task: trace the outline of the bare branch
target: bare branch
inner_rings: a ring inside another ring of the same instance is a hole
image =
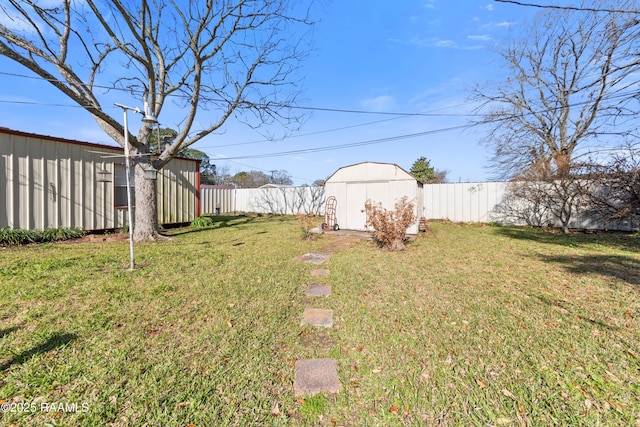
[[[640,63],[637,53],[640,42],[638,35],[639,24],[634,15],[619,13],[602,14],[591,11],[576,15],[563,10],[541,14],[527,35],[520,41],[511,42],[500,54],[509,68],[509,77],[492,91],[476,89],[475,98],[482,102],[482,108],[490,108],[487,118],[477,123],[490,126],[485,141],[493,150],[492,166],[498,178],[511,178],[534,171],[545,176],[565,175],[570,172],[572,159],[581,146],[595,141],[606,134],[623,134],[627,131],[619,127],[638,112],[636,92],[630,89],[637,85],[637,74],[640,70]]]

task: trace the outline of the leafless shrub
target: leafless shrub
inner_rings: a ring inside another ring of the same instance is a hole
[[[415,206],[413,202],[409,202],[407,197],[405,196],[395,203],[395,210],[390,211],[382,207],[382,203],[369,200],[365,203],[365,210],[367,218],[365,226],[373,228],[373,238],[381,247],[385,247],[391,251],[406,250],[405,242],[407,229],[415,222],[417,218],[414,210]]]
[[[560,227],[564,233],[569,233],[569,225],[571,221],[585,212],[587,208],[587,200],[585,196],[585,189],[588,183],[584,178],[573,176],[546,178],[531,178],[511,183],[506,197],[499,209],[505,214],[511,217],[515,222],[520,221],[532,226],[544,226],[551,225]]]
[[[588,213],[603,222],[606,227],[637,229],[640,223],[640,159],[636,147],[629,147],[628,152],[622,152],[614,156],[608,164],[589,167],[588,177],[590,184],[585,194],[589,202]]]
[[[296,215],[298,223],[303,235],[302,238],[304,240],[309,240],[313,238],[313,233],[311,233],[311,229],[314,228],[316,215],[313,213],[304,214],[306,213],[299,213]]]

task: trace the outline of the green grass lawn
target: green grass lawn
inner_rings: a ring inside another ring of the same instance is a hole
[[[128,242],[50,244],[0,249],[0,403],[14,412],[0,412],[0,425],[33,426],[207,426],[318,425],[322,426],[453,425],[503,426],[582,425],[640,425],[640,235],[559,235],[531,229],[433,224],[431,238],[420,237],[403,252],[389,253],[370,241],[324,235],[311,241],[303,240],[295,217],[220,218],[213,228],[196,231],[174,230],[171,242],[136,245],[137,271],[128,271]],[[299,398],[293,395],[294,366],[296,359],[334,357],[343,387],[339,394]],[[334,329],[322,330],[299,326],[304,307],[334,309]],[[293,260],[298,254],[331,251],[328,277],[310,277],[314,265]],[[309,283],[330,283],[333,293],[329,298],[310,300],[303,295]]]

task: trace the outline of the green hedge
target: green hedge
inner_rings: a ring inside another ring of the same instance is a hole
[[[21,245],[33,243],[42,243],[67,240],[82,237],[85,233],[81,228],[55,228],[43,230],[32,230],[12,229],[8,227],[5,227],[0,229],[0,245],[2,246]]]

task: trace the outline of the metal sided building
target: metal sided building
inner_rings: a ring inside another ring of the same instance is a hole
[[[367,230],[366,225],[365,203],[368,199],[374,202],[380,202],[385,209],[390,210],[395,209],[395,202],[405,196],[415,205],[415,211],[417,218],[424,216],[424,193],[422,183],[405,170],[394,164],[386,163],[364,162],[340,168],[328,178],[325,184],[325,194],[327,198],[332,196],[336,197],[336,221],[341,229],[354,230]],[[418,223],[416,222],[406,231],[410,234],[418,234]]]
[[[122,148],[33,134],[0,128],[0,202],[0,227],[10,227],[16,229],[43,229],[63,227],[80,227],[87,230],[118,229],[128,223],[125,161]],[[199,160],[175,158],[157,173],[158,214],[159,224],[188,223],[199,215],[199,199],[200,185]]]

